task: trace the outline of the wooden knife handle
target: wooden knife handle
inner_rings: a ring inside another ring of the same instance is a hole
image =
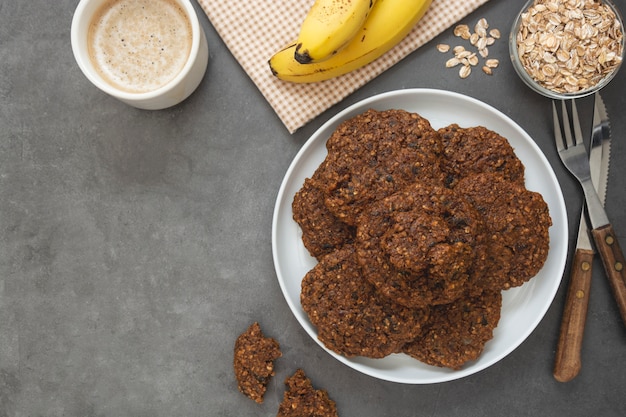
[[[618,241],[611,224],[592,230],[592,235],[596,244],[597,250],[600,256],[615,299],[617,303],[623,323],[626,327],[626,262]]]
[[[570,381],[577,376],[581,368],[581,350],[588,307],[592,273],[593,251],[585,249],[577,249],[574,256],[562,320],[556,354],[553,375],[556,380],[562,382]]]

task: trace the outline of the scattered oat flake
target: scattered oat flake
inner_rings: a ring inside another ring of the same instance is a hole
[[[453,32],[455,36],[461,37],[465,39],[469,39],[470,35],[469,25],[461,24],[455,27],[454,32]]]
[[[494,44],[501,36],[500,31],[495,28],[489,30],[489,24],[485,18],[480,18],[474,26],[472,31],[468,24],[458,24],[453,30],[454,35],[468,41],[471,46],[476,49],[473,51],[468,50],[462,45],[453,46],[452,50],[454,57],[447,60],[445,64],[446,68],[452,68],[461,65],[459,72],[459,76],[464,79],[468,77],[471,73],[471,67],[476,66],[480,66],[480,57],[486,61],[482,64],[482,71],[488,75],[493,75],[493,69],[497,67],[500,62],[496,59],[487,59],[489,52],[488,47]],[[439,44],[436,48],[443,53],[450,51],[450,46],[446,44]],[[612,59],[611,55],[606,55],[607,59]]]
[[[497,59],[489,59],[485,61],[485,65],[490,68],[494,68],[498,67],[499,63],[499,60]]]
[[[454,57],[445,62],[447,63],[445,64],[447,68],[451,68],[456,66],[460,64],[461,62],[458,57]]]

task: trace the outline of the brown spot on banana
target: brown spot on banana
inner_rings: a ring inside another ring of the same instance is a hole
[[[302,64],[307,64],[311,62],[312,60],[308,52],[308,50],[301,52],[302,44],[303,43],[298,43],[296,46],[295,52],[294,56],[296,60],[297,61]]]

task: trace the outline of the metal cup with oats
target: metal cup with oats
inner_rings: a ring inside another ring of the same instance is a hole
[[[614,77],[621,65],[624,57],[624,26],[621,14],[614,4],[608,0],[530,0],[515,19],[509,39],[510,56],[515,70],[524,82],[533,90],[548,97],[558,99],[583,97],[592,94],[607,85]]]

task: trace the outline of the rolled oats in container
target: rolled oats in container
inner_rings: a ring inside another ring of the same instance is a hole
[[[531,79],[542,87],[556,93],[575,94],[596,88],[609,81],[612,75],[621,64],[623,56],[623,25],[617,9],[610,2],[593,0],[534,0],[519,16],[519,25],[515,34],[515,45],[518,62]]]

